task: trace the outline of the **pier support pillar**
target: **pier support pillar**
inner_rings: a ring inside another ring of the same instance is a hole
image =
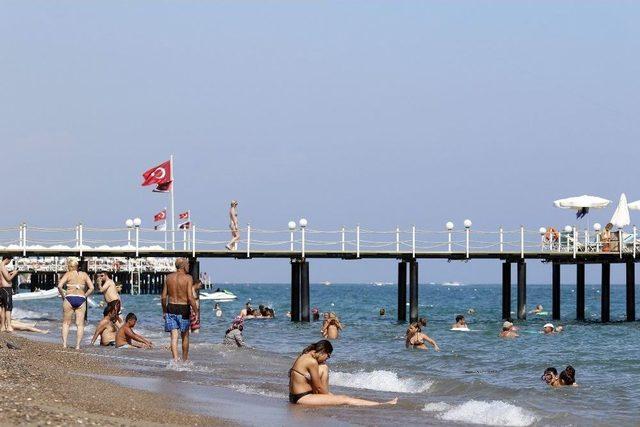
[[[511,317],[511,263],[505,261],[502,265],[502,319],[506,320]]]
[[[560,320],[561,304],[561,265],[555,261],[552,265],[552,319],[556,320]]]
[[[406,322],[406,311],[407,289],[407,264],[404,260],[398,263],[398,283],[397,296],[398,310],[397,317],[399,322]]]
[[[576,319],[581,321],[585,321],[585,263],[578,263],[576,266],[577,270],[576,283]]]
[[[635,263],[632,261],[627,261],[626,266],[626,321],[635,321]]]
[[[410,288],[409,292],[410,304],[410,323],[417,322],[419,318],[419,310],[418,303],[419,299],[418,292],[418,265],[417,261],[413,260],[409,264]]]
[[[517,261],[517,305],[518,303],[517,312],[517,319],[526,319],[526,263],[523,261]]]
[[[610,321],[610,263],[602,263],[601,300],[601,322],[605,323]]]
[[[300,267],[301,263],[296,259],[291,259],[291,264],[291,321],[296,322],[300,322],[300,275],[301,271]]]
[[[301,312],[300,314],[302,322],[310,322],[310,297],[309,274],[309,263],[305,261],[301,262],[300,287],[300,302]]]

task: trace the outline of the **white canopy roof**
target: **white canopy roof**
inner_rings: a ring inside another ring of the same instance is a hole
[[[559,208],[570,209],[595,208],[603,208],[608,206],[611,202],[611,201],[600,197],[587,195],[580,196],[572,197],[561,199],[554,201],[554,205]]]

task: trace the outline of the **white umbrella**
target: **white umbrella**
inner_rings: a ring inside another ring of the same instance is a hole
[[[583,216],[592,208],[606,208],[611,202],[611,201],[600,197],[587,195],[565,198],[554,201],[554,205],[559,208],[568,209],[574,209],[578,211],[577,215],[578,217]]]
[[[630,224],[630,216],[627,201],[626,195],[622,192],[619,203],[616,210],[611,218],[610,223],[619,228],[622,228]]]
[[[633,202],[627,205],[630,210],[640,210],[640,200]]]

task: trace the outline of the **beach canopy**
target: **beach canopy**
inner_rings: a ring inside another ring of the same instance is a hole
[[[619,228],[629,225],[631,221],[627,201],[626,195],[622,192],[619,203],[610,221],[613,225]]]
[[[559,208],[568,209],[573,209],[577,210],[577,217],[579,218],[586,215],[591,208],[606,208],[611,202],[611,201],[600,197],[588,195],[565,198],[554,201],[554,205]]]
[[[633,210],[640,210],[640,200],[633,202],[629,204],[628,205],[628,209]]]

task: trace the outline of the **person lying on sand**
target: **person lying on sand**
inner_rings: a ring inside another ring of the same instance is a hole
[[[19,331],[24,331],[45,334],[49,333],[49,330],[42,330],[35,327],[35,323],[31,324],[22,322],[14,319],[11,319],[11,325],[14,330]]]
[[[330,358],[333,350],[332,344],[326,340],[322,340],[306,347],[294,362],[292,367],[289,371],[289,403],[307,406],[334,406],[339,405],[362,406],[376,406],[385,404],[396,405],[398,398],[385,402],[378,402],[355,398],[344,395],[335,395],[330,393],[328,388],[329,370],[325,362]]]
[[[129,313],[125,319],[125,323],[118,331],[116,335],[116,348],[127,348],[130,346],[148,349],[153,347],[152,342],[140,335],[134,332],[133,329],[137,322],[137,316],[133,313]]]

